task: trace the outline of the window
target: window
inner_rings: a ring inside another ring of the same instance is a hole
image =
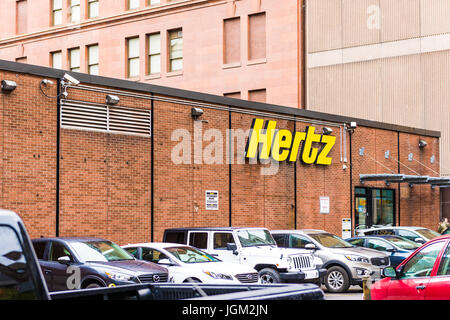
[[[70,261],[73,261],[73,259],[72,255],[68,249],[62,244],[58,242],[52,242],[51,249],[50,247],[49,259],[47,260],[57,262],[59,257],[68,256],[70,259]]]
[[[207,245],[208,233],[196,232],[192,232],[194,233],[190,233],[189,238],[189,245],[201,249],[207,249]]]
[[[139,7],[139,1],[141,0],[127,0],[127,9],[129,10],[138,9]]]
[[[70,0],[70,12],[71,22],[79,22],[80,20],[80,0]]]
[[[19,34],[23,34],[27,32],[27,2],[26,0],[16,1],[16,33]]]
[[[148,36],[148,65],[147,74],[159,74],[161,70],[161,50],[160,33],[156,33]]]
[[[355,239],[351,240],[348,240],[348,242],[355,246],[364,247],[364,239]]]
[[[309,240],[305,237],[303,237],[299,235],[290,235],[289,242],[290,240],[290,248],[306,248],[304,247],[308,244],[313,244],[313,242]]]
[[[261,59],[266,57],[266,17],[265,13],[261,13],[257,14],[251,15],[249,17],[248,44],[248,60],[254,60]]]
[[[62,69],[62,52],[60,51],[56,51],[58,52],[52,52],[51,55],[51,67],[54,68],[58,69]]]
[[[183,36],[182,29],[175,30],[169,31],[169,71],[171,72],[175,71],[179,71],[183,69]]]
[[[37,257],[39,260],[43,260],[44,259],[44,255],[47,242],[40,241],[38,242],[33,242],[33,247]]]
[[[140,68],[139,61],[139,37],[137,37],[133,38],[127,39],[127,77],[130,78],[139,77],[139,72]]]
[[[70,71],[76,72],[80,72],[80,50],[79,48],[75,48],[73,49],[69,49],[69,61]]]
[[[167,231],[164,236],[164,242],[186,244],[186,240],[185,238],[186,232],[180,231]]]
[[[398,235],[407,239],[412,240],[410,241],[415,241],[415,239],[420,238],[417,234],[411,231],[402,229],[399,229],[398,231]]]
[[[132,248],[125,248],[125,249],[128,253],[132,255],[136,258],[139,259],[139,255],[138,248],[134,247],[130,247]]]
[[[238,17],[236,18],[228,19],[224,20],[224,26],[223,35],[224,33],[223,45],[224,49],[223,50],[224,54],[223,59],[223,63],[226,64],[240,62],[240,18]]]
[[[157,250],[149,248],[142,248],[142,259],[150,262],[157,263],[160,261],[158,260],[167,259],[169,258],[163,253]]]
[[[214,249],[227,249],[227,244],[230,243],[235,243],[232,233],[228,233],[218,232],[219,233],[214,233]]]
[[[404,266],[402,274],[402,278],[416,278],[429,276],[432,270],[438,255],[442,249],[445,243],[444,241],[440,241],[429,245],[425,247],[411,258]]]
[[[274,239],[277,244],[278,247],[285,248],[287,247],[286,242],[286,235],[284,234],[272,234],[272,235]]]
[[[88,0],[88,6],[87,10],[88,18],[92,18],[100,16],[99,15],[99,1],[97,0]]]
[[[389,249],[393,249],[393,247],[384,241],[376,239],[368,239],[367,242],[367,248],[376,249],[374,250],[382,251],[386,251]]]
[[[92,45],[88,46],[87,51],[88,59],[88,73],[94,75],[98,75],[99,73],[99,59],[98,48],[98,44],[94,45]]]
[[[241,93],[239,92],[231,92],[229,93],[224,93],[224,97],[234,98],[236,99],[240,99],[241,97]]]
[[[148,5],[152,6],[155,5],[160,4],[160,0],[148,0]]]
[[[36,298],[35,293],[37,292],[31,279],[21,243],[16,233],[12,228],[5,226],[0,226],[0,300],[17,300],[22,299],[31,300]]]
[[[248,93],[248,100],[250,101],[266,103],[266,89],[260,89],[258,90],[250,90]]]
[[[446,276],[450,275],[450,270],[449,266],[450,262],[450,246],[448,246],[443,256],[442,256],[439,268],[437,272],[437,276]]]
[[[54,26],[62,24],[62,1],[64,0],[52,0],[52,25]]]

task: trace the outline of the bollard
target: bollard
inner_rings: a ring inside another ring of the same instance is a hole
[[[362,283],[363,289],[363,300],[371,300],[370,292],[370,288],[368,284],[368,283],[370,280],[370,275],[365,275],[361,278],[363,279]]]

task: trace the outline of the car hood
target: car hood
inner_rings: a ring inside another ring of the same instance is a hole
[[[351,255],[352,254],[361,255],[365,256],[369,258],[378,257],[386,257],[387,255],[379,251],[372,249],[368,248],[356,247],[352,247],[348,248],[327,248],[333,251],[334,253]]]
[[[98,262],[88,262],[85,264],[95,268],[100,268],[105,270],[109,270],[112,272],[116,271],[117,272],[124,272],[128,274],[132,273],[136,275],[158,273],[163,273],[168,272],[166,268],[150,262],[135,260],[124,260],[122,261]]]
[[[253,273],[257,273],[256,270],[246,265],[236,263],[222,262],[209,262],[205,263],[190,263],[192,264],[187,263],[183,264],[182,268],[190,268],[209,271],[217,273],[225,273],[234,275],[237,274]]]
[[[247,247],[243,248],[243,251],[244,255],[247,254],[254,256],[267,256],[279,258],[280,258],[282,254],[284,258],[285,257],[292,255],[305,254],[311,254],[311,250],[302,249],[282,248],[274,246],[255,246],[253,247]]]

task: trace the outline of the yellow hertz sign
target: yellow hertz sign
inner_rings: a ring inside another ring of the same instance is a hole
[[[336,137],[329,135],[321,135],[315,133],[315,127],[311,126],[306,126],[306,132],[296,132],[294,134],[288,130],[276,130],[276,121],[267,120],[266,122],[262,119],[254,119],[250,131],[249,137],[246,148],[246,158],[250,158],[269,159],[269,157],[279,162],[285,161],[296,162],[299,155],[302,162],[306,164],[310,164],[331,165],[332,158],[328,156],[336,141]],[[320,148],[314,148],[312,143],[321,144]],[[258,154],[258,148],[261,143],[262,145]]]

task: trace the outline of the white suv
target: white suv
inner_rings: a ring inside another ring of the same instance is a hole
[[[269,231],[265,228],[240,228],[227,227],[223,228],[186,228],[166,229],[163,238],[163,242],[170,242],[190,245],[199,249],[226,262],[233,262],[247,265],[257,270],[261,279],[262,283],[297,282],[307,282],[320,284],[322,278],[325,274],[327,270],[321,268],[323,263],[321,259],[313,255],[310,251],[306,250],[279,248]]]

